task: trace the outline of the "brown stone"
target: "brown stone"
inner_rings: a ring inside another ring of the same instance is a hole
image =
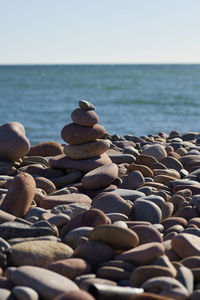
[[[105,152],[109,149],[110,145],[110,141],[108,140],[99,139],[94,141],[78,145],[65,145],[64,148],[64,152],[66,155],[67,156],[72,159],[77,160],[90,158],[102,155]]]
[[[114,225],[101,225],[96,227],[90,232],[89,237],[90,240],[94,240],[98,241],[103,242],[109,245],[113,248],[117,250],[127,250],[133,248],[137,246],[139,241],[137,234],[133,231],[131,229],[119,227]]]
[[[197,236],[192,234],[184,233],[180,233],[172,239],[172,247],[173,249],[179,257],[184,258],[191,256],[199,256],[200,254],[200,237]]]
[[[80,100],[79,103],[79,107],[83,110],[89,111],[90,110],[95,110],[96,109],[94,105],[90,102],[86,100]]]
[[[71,118],[74,123],[80,126],[87,126],[89,127],[95,125],[97,122],[98,124],[98,116],[94,111],[90,110],[83,110],[79,108],[78,108],[74,110],[71,115]]]
[[[13,220],[17,217],[13,215],[2,210],[0,210],[0,224],[2,224],[6,222],[10,222],[15,221]]]
[[[112,163],[113,164],[107,164],[103,166],[97,168],[91,171],[83,176],[81,182],[84,188],[87,189],[97,189],[105,187],[111,184],[118,176],[118,168],[116,164]]]
[[[56,300],[95,300],[95,298],[90,294],[88,292],[81,289],[77,291],[73,291],[62,294],[59,296],[53,299]]]
[[[103,153],[102,155],[92,158],[81,160],[73,160],[69,158],[64,155],[59,155],[54,157],[49,160],[49,163],[52,168],[71,169],[77,170],[79,171],[88,172],[103,165],[107,164],[111,164],[112,162],[106,153]]]
[[[126,271],[123,269],[118,267],[108,266],[104,266],[99,268],[98,269],[96,273],[98,277],[107,279],[115,281],[125,280],[129,280],[130,274],[130,272]]]
[[[128,169],[130,171],[140,171],[144,177],[149,177],[153,178],[154,176],[153,172],[148,166],[144,165],[137,164],[133,163],[134,164],[129,164]]]
[[[47,266],[48,269],[66,277],[73,280],[74,278],[83,274],[87,274],[91,272],[91,268],[90,264],[86,261],[80,258],[70,258],[66,259],[58,260],[54,262]]]
[[[166,230],[174,225],[181,225],[185,228],[187,225],[187,220],[181,217],[172,217],[168,218],[162,221],[161,223],[164,227],[165,232]]]
[[[155,243],[149,243],[138,246],[133,249],[126,251],[120,254],[115,257],[117,259],[128,261],[136,265],[143,265],[152,263],[157,257],[163,255],[165,250],[163,244],[154,242]]]
[[[31,147],[28,154],[26,155],[33,156],[43,156],[41,157],[55,156],[63,153],[63,148],[61,144],[57,142],[53,141],[49,141],[47,142],[42,142],[35,145]]]
[[[17,175],[11,183],[5,198],[4,198],[3,202],[0,207],[0,209],[13,215],[17,217],[22,217],[26,214],[30,207],[33,200],[35,194],[36,186],[35,181],[32,176],[27,173],[22,173]]]
[[[29,141],[25,135],[25,130],[23,125],[17,122],[10,122],[4,124],[0,126],[0,159],[7,160],[16,161],[21,158],[25,156],[29,151],[30,147],[30,145]]]
[[[121,185],[120,184],[120,188],[131,189],[135,190],[143,186],[144,186],[145,182],[144,178],[141,172],[139,171],[133,171],[122,177],[121,178],[123,181]]]
[[[95,227],[99,225],[107,224],[107,218],[106,216],[101,210],[92,208],[92,209],[85,211],[79,214],[74,217],[64,226],[62,230],[61,235],[64,236],[70,231],[75,228],[85,226]]]
[[[146,155],[151,156],[155,158],[159,161],[160,161],[165,157],[167,156],[167,153],[164,147],[165,146],[163,146],[159,144],[155,144],[153,145],[149,145],[144,148],[142,152],[143,155]]]
[[[158,162],[156,158],[148,155],[142,155],[144,154],[140,155],[136,158],[136,159],[135,163],[138,164],[144,165],[147,166],[152,169],[154,164]]]
[[[48,178],[38,176],[38,177],[35,178],[36,186],[36,187],[41,189],[45,191],[48,195],[49,194],[55,191],[56,189],[55,185],[54,184],[51,180],[47,179]]]
[[[162,243],[163,240],[161,235],[159,231],[155,228],[153,226],[145,225],[136,225],[130,228],[138,235],[139,241],[139,245],[156,242]]]
[[[96,139],[100,139],[105,133],[105,131],[104,127],[98,124],[93,125],[95,126],[89,127],[84,127],[74,124],[76,123],[71,123],[69,124],[64,126],[64,127],[61,132],[61,136],[64,141],[69,144],[81,144],[96,140]]]

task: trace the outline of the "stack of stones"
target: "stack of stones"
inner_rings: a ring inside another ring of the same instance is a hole
[[[81,181],[83,188],[88,189],[100,189],[109,186],[118,176],[118,166],[112,162],[106,152],[110,146],[110,141],[102,138],[105,134],[105,130],[104,127],[98,124],[98,115],[94,112],[95,108],[94,105],[87,101],[83,100],[79,102],[79,107],[73,111],[71,115],[72,123],[65,125],[61,132],[62,139],[67,143],[64,147],[64,154],[54,157],[50,159],[50,166],[59,168],[70,169],[81,171],[84,175]]]

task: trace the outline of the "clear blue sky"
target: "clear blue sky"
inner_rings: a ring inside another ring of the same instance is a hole
[[[41,63],[162,63],[200,63],[200,0],[0,0],[0,64]]]

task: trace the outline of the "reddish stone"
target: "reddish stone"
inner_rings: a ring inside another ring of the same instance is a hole
[[[48,141],[50,142],[43,142],[35,145],[31,147],[29,152],[28,155],[31,156],[41,156],[45,157],[58,155],[63,153],[63,148],[61,144],[57,142],[53,141]]]

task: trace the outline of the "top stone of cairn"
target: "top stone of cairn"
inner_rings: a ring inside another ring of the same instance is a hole
[[[79,105],[80,109],[89,111],[90,110],[95,110],[96,109],[94,105],[88,101],[84,100],[80,100],[79,103]]]

